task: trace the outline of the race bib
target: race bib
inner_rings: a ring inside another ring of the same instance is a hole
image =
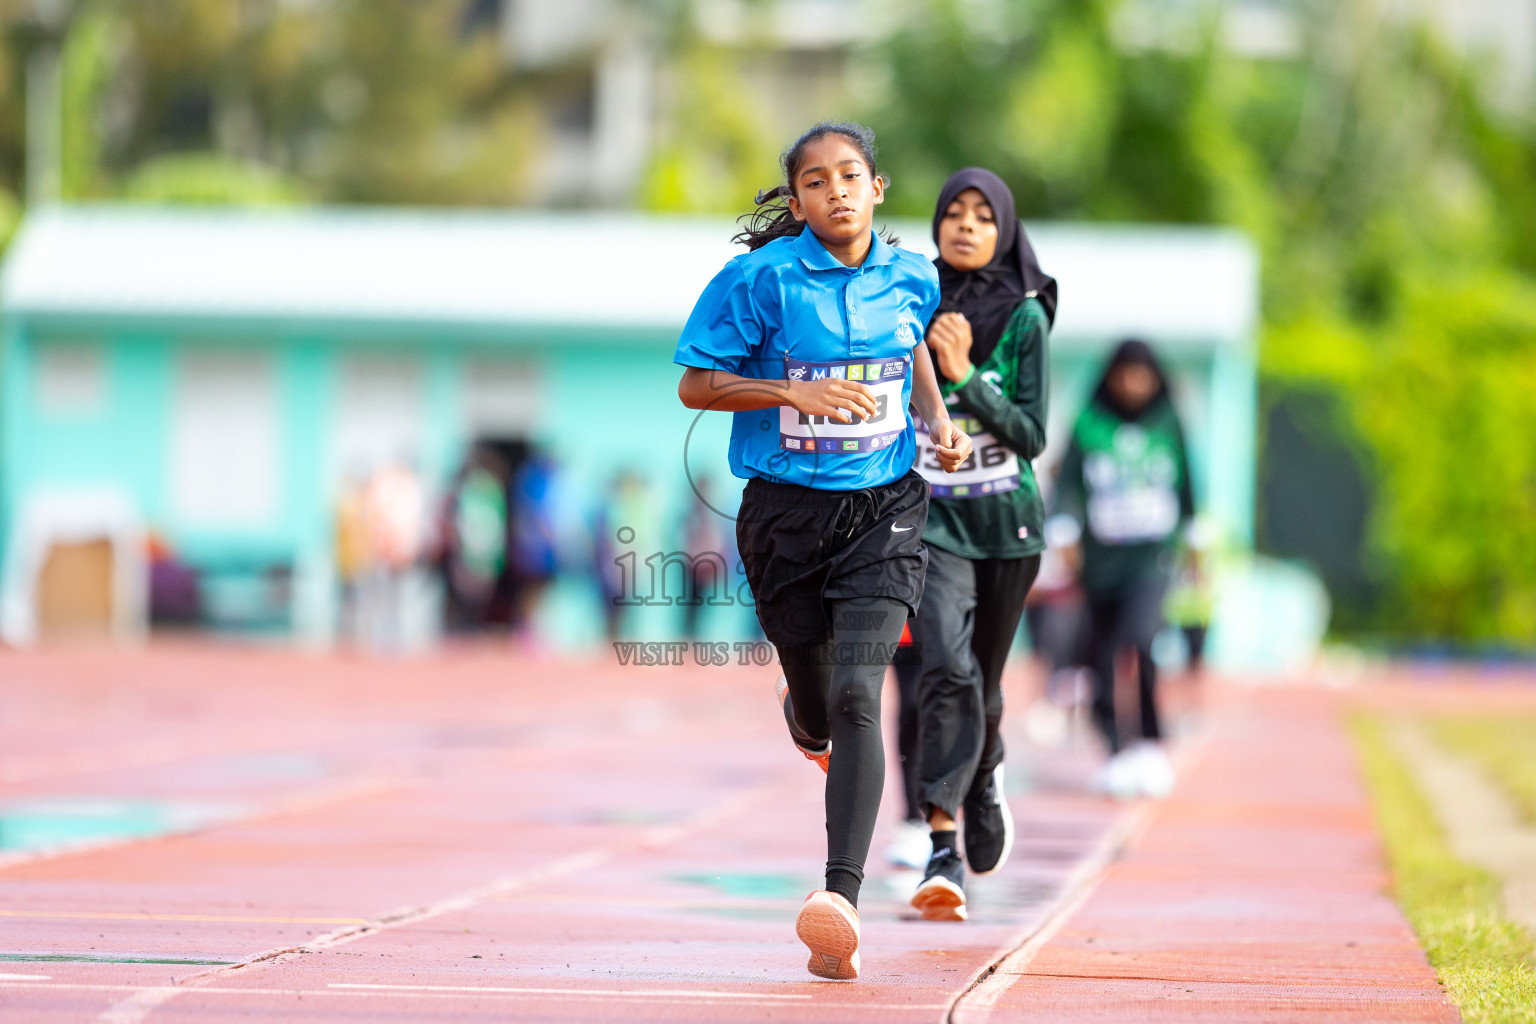
[[[1178,527],[1180,515],[1178,495],[1170,488],[1153,484],[1109,490],[1095,493],[1087,501],[1087,513],[1090,527],[1094,535],[1106,544],[1122,544],[1164,540]]]
[[[873,392],[877,407],[874,416],[845,423],[830,417],[806,415],[789,406],[780,406],[781,447],[791,453],[818,454],[857,454],[881,450],[895,444],[908,427],[903,398],[910,365],[908,357],[894,359],[828,363],[811,363],[787,360],[787,375],[790,380],[846,379],[864,384]]]
[[[956,426],[972,437],[973,453],[954,473],[946,473],[941,467],[926,424],[917,418],[917,454],[914,468],[930,483],[931,495],[937,498],[975,498],[1017,490],[1022,483],[1016,454],[983,429],[976,418],[963,415],[951,416]]]

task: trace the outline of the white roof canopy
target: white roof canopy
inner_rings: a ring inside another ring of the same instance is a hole
[[[7,314],[28,317],[120,317],[430,323],[444,326],[610,328],[672,331],[680,328],[705,282],[740,248],[728,242],[735,229],[730,219],[669,217],[616,213],[524,213],[430,210],[215,210],[120,206],[77,206],[46,209],[27,218],[10,250],[0,281],[0,303]],[[1257,318],[1258,256],[1243,235],[1223,229],[1042,225],[1029,228],[1043,266],[1061,281],[1061,308],[1055,334],[1061,340],[1106,340],[1137,333],[1156,341],[1231,344],[1249,341]],[[933,254],[926,223],[893,224],[909,247]]]

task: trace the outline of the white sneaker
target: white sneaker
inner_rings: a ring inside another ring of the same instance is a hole
[[[1133,747],[1122,750],[1108,759],[1091,777],[1089,787],[1093,792],[1115,799],[1125,801],[1134,799],[1140,791],[1135,753]]]
[[[919,821],[904,821],[896,826],[895,833],[892,841],[885,851],[886,858],[890,864],[915,870],[925,869],[932,851],[930,832],[927,825]]]
[[[1026,730],[1030,739],[1037,744],[1045,747],[1056,748],[1063,746],[1067,742],[1070,726],[1070,715],[1067,709],[1047,699],[1041,699],[1032,703],[1026,712],[1025,719]]]
[[[1157,800],[1166,799],[1172,792],[1176,783],[1176,776],[1171,762],[1162,746],[1156,742],[1146,741],[1133,748],[1137,789],[1142,796]]]

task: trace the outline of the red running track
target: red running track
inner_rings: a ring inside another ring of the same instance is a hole
[[[862,903],[864,979],[849,985],[809,977],[791,922],[804,893],[820,884],[822,775],[790,747],[772,697],[772,669],[646,668],[522,661],[486,650],[419,662],[378,663],[204,646],[169,646],[135,657],[101,654],[0,655],[0,816],[60,803],[172,808],[205,823],[181,834],[37,856],[0,853],[0,1019],[8,1022],[595,1020],[977,1021],[982,1020],[1454,1020],[1401,917],[1381,893],[1380,861],[1331,698],[1312,693],[1229,691],[1219,699],[1213,741],[1178,796],[1156,812],[1122,808],[1083,795],[1091,747],[1044,753],[1011,734],[1010,789],[1021,841],[1007,870],[972,884],[972,921],[961,926],[914,921],[877,855]],[[1151,825],[1107,874],[1088,871],[1130,825]],[[897,803],[893,768],[877,852]]]
[[[525,661],[483,651],[429,662],[386,664],[185,646],[129,658],[102,654],[2,655],[5,807],[63,798],[195,804],[224,817],[195,833],[12,862],[0,872],[0,997],[9,1021],[409,1020],[941,1019],[952,997],[1042,918],[1077,864],[1103,839],[1121,811],[1081,794],[1087,750],[1046,763],[1033,779],[1016,769],[1022,841],[1008,872],[974,885],[974,922],[960,926],[914,922],[877,864],[863,900],[865,977],[857,986],[821,982],[808,975],[791,923],[803,895],[820,884],[822,775],[789,745],[773,696],[771,669],[641,669]]]

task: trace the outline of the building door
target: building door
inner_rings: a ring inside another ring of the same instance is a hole
[[[106,538],[80,542],[57,542],[51,545],[37,581],[37,603],[39,634],[43,640],[107,639],[111,635],[113,623],[114,557],[112,542]]]

